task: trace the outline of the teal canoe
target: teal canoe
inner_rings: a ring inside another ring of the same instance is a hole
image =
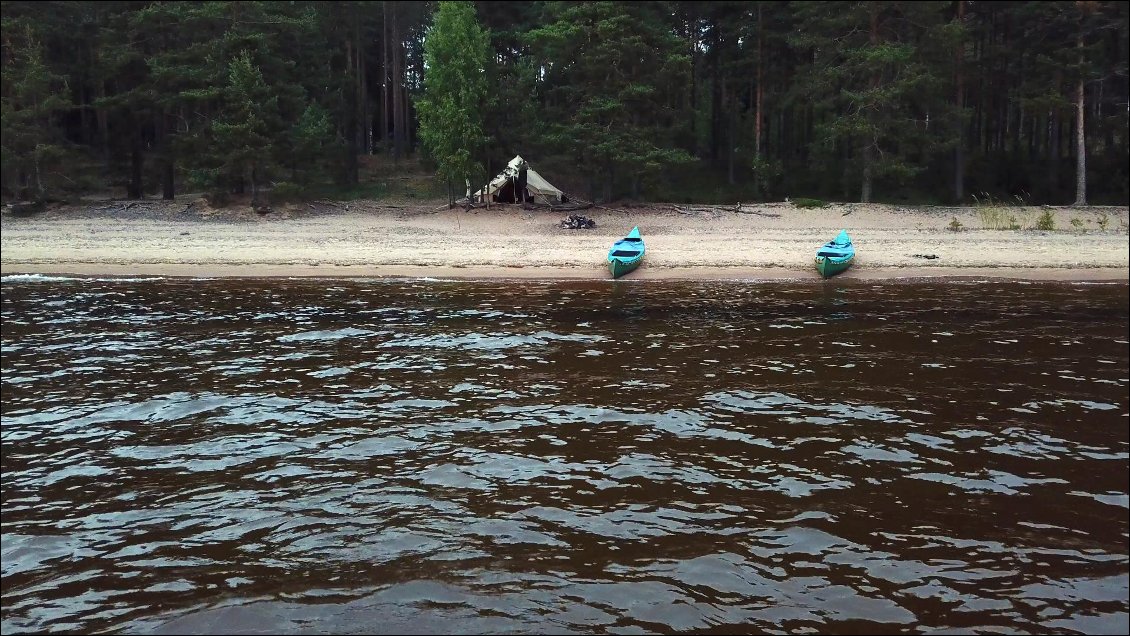
[[[637,268],[641,262],[645,252],[645,246],[637,225],[624,238],[615,242],[609,251],[608,258],[609,268],[613,278],[617,278]]]
[[[822,277],[827,278],[846,270],[851,266],[855,256],[855,249],[845,229],[841,231],[838,236],[832,241],[825,244],[816,252],[815,265],[818,272]]]

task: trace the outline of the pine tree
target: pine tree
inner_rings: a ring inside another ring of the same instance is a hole
[[[0,126],[2,142],[2,161],[6,187],[10,175],[16,175],[15,191],[20,197],[42,201],[48,194],[44,173],[50,163],[61,157],[64,151],[63,139],[54,118],[71,105],[65,78],[54,72],[46,64],[40,39],[30,22],[5,18],[3,24],[2,88],[0,92]]]
[[[644,181],[660,174],[664,168],[693,160],[691,156],[673,143],[684,121],[679,112],[682,88],[689,80],[689,59],[673,29],[671,13],[660,3],[591,2],[574,4],[552,4],[549,24],[528,34],[545,76],[542,89],[551,107],[551,139],[569,151],[590,178],[590,191],[594,191],[597,178],[603,180],[603,199],[611,200],[617,175],[629,177],[633,197],[638,197]]]
[[[252,188],[252,207],[260,205],[258,187],[265,179],[273,163],[274,132],[280,128],[277,96],[266,83],[259,68],[253,64],[250,53],[244,52],[229,64],[229,74],[221,114],[212,124],[213,149],[219,152],[213,156],[216,174],[220,181],[237,182],[249,180]]]
[[[812,52],[805,84],[810,98],[824,109],[824,118],[816,130],[827,152],[847,143],[858,157],[861,202],[871,202],[876,177],[890,177],[901,182],[926,168],[919,149],[929,145],[930,98],[942,84],[935,67],[927,63],[917,45],[922,39],[921,30],[940,23],[944,2],[883,2],[870,1],[849,3],[797,2],[803,23],[793,43]],[[819,158],[825,162],[834,161],[834,154],[825,154]]]
[[[476,158],[482,156],[487,138],[484,131],[483,115],[489,105],[488,66],[491,62],[489,33],[479,26],[471,2],[444,2],[439,5],[425,41],[425,58],[427,70],[424,81],[424,93],[417,103],[420,122],[420,138],[438,166],[438,173],[448,181],[449,204],[454,205],[454,183],[465,182],[470,197],[470,183],[484,174],[482,163]]]

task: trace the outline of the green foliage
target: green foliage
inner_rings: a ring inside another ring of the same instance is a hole
[[[242,176],[257,163],[262,163],[264,157],[270,157],[273,140],[271,133],[278,114],[278,100],[267,85],[259,68],[253,64],[250,53],[245,50],[229,64],[228,83],[224,91],[225,101],[219,118],[213,122],[211,131],[219,147],[225,151],[220,155],[222,168],[234,176]]]
[[[1078,229],[1082,227],[1083,221],[1076,217],[1070,218],[1070,222],[1074,229]]]
[[[951,221],[946,227],[951,231],[957,232],[963,230],[964,226],[961,222],[957,220],[956,216],[954,216]]]
[[[484,132],[483,115],[489,101],[487,77],[490,63],[489,34],[478,25],[471,2],[445,2],[440,4],[425,42],[424,56],[429,70],[425,77],[423,96],[417,101],[420,123],[420,136],[428,151],[437,163],[439,174],[451,183],[479,181],[485,173],[482,163],[476,159],[488,140]]]
[[[45,61],[42,44],[30,22],[14,20],[5,17],[3,21],[4,67],[0,92],[0,152],[5,189],[23,198],[43,199],[48,196],[45,173],[66,154],[59,130],[51,125],[54,117],[70,105],[65,78],[53,72]]]
[[[1049,209],[1045,209],[1038,218],[1036,224],[1036,229],[1044,231],[1055,231],[1055,224],[1054,213]]]
[[[291,129],[292,151],[294,153],[293,172],[301,183],[309,183],[323,174],[322,168],[330,157],[336,145],[335,133],[330,113],[318,103],[311,103],[303,112],[301,116]]]
[[[556,3],[547,5],[548,18],[544,25],[527,33],[527,40],[546,73],[539,86],[554,109],[546,115],[550,145],[570,153],[592,183],[603,182],[604,200],[612,197],[617,175],[629,178],[633,197],[638,197],[644,185],[659,178],[665,169],[693,161],[688,152],[671,144],[683,121],[669,96],[689,80],[689,60],[658,3],[591,2],[574,4]]]
[[[803,209],[816,208],[826,208],[830,206],[830,204],[820,199],[806,198],[797,198],[790,200],[795,207]]]
[[[678,169],[667,170],[665,178],[646,184],[646,192],[651,200],[680,203],[695,203],[732,205],[738,201],[756,201],[760,199],[763,191],[753,179],[745,177],[738,179],[736,184],[729,184],[726,175],[710,168],[709,162],[696,161],[689,164],[680,165]]]
[[[1026,202],[1025,195],[1014,195],[1012,203],[1005,199],[995,199],[990,193],[982,192],[980,196],[972,195],[978,216],[984,229],[1005,230],[1020,230],[1026,225],[1031,225],[1031,212],[1024,207]]]
[[[798,85],[804,97],[814,102],[827,115],[816,124],[815,161],[827,162],[846,145],[858,159],[846,165],[853,178],[862,178],[862,201],[870,201],[873,179],[886,179],[896,183],[906,182],[927,167],[919,158],[945,146],[945,139],[928,134],[931,110],[923,106],[929,97],[939,98],[944,83],[933,42],[947,35],[940,27],[942,3],[916,2],[878,3],[841,3],[805,2],[798,6],[802,26],[792,40],[795,47],[811,52],[812,63]],[[935,130],[939,113],[945,107],[934,109]],[[926,46],[916,46],[910,42],[921,42]]]
[[[306,196],[305,188],[298,184],[284,181],[276,183],[271,187],[271,201],[276,204],[305,200]]]
[[[1106,212],[1101,212],[1096,222],[1098,225],[1101,231],[1105,232],[1108,226],[1110,218]]]
[[[234,192],[275,180],[316,189],[332,178],[343,188],[388,196],[426,195],[432,188],[358,184],[366,153],[389,147],[397,172],[412,172],[425,158],[462,189],[466,177],[479,186],[488,160],[492,170],[519,153],[541,169],[549,157],[569,157],[543,174],[574,194],[693,201],[778,200],[795,191],[831,201],[866,196],[900,204],[965,201],[965,192],[992,192],[999,211],[982,225],[1016,229],[1035,225],[1009,193],[1029,191],[1039,203],[1069,204],[1075,192],[1074,117],[1077,86],[1084,85],[1088,196],[1094,202],[1124,205],[1130,192],[1125,79],[1130,53],[1126,2],[973,3],[911,2],[540,2],[412,3],[219,1],[201,2],[39,2],[11,0],[4,2],[0,174],[4,196],[36,197],[126,185],[129,196],[140,196],[158,186]]]
[[[977,208],[977,213],[981,221],[983,229],[1005,229],[1007,226],[1006,216],[1007,212],[1003,208],[986,206]]]

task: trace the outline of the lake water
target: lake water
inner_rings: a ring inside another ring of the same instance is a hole
[[[2,630],[10,632],[232,633],[506,633],[835,632],[1126,633],[1130,614],[1130,370],[1130,296],[1127,284],[852,281],[763,282],[89,279],[10,275],[2,279]]]

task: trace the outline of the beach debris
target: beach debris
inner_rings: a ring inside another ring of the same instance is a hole
[[[940,258],[936,254],[912,254],[911,257],[931,260]]]
[[[578,201],[571,201],[558,204],[549,204],[533,202],[527,202],[522,204],[522,209],[527,210],[548,209],[555,212],[567,212],[588,209],[594,207],[594,203],[590,202],[577,200]]]
[[[6,206],[11,214],[15,216],[27,216],[42,211],[45,207],[45,201],[40,199],[29,201],[16,201]]]
[[[733,206],[694,206],[690,205],[678,206],[670,206],[677,212],[683,214],[696,214],[703,213],[716,214],[719,212],[730,212],[753,215],[771,218],[779,218],[781,214],[764,212],[753,206],[738,203]]]
[[[558,225],[563,229],[591,229],[596,227],[596,221],[584,215],[570,215]]]

